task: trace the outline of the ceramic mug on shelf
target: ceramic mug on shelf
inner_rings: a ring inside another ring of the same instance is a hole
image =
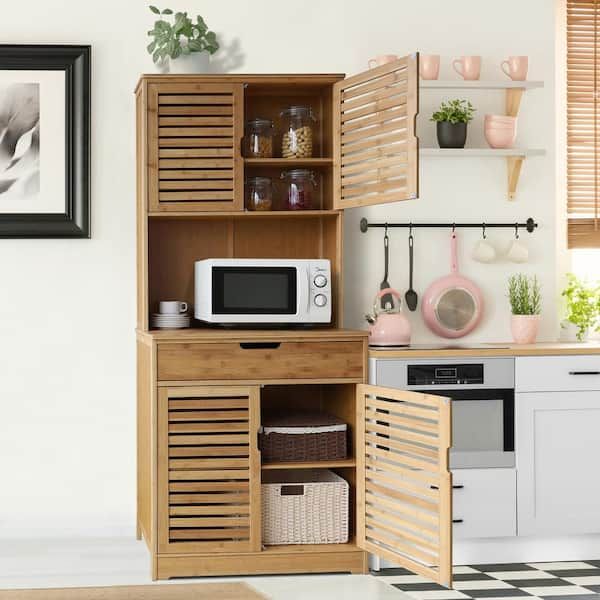
[[[398,59],[398,55],[388,54],[379,55],[374,58],[368,60],[368,68],[374,68],[392,62]]]
[[[172,315],[177,314],[181,314],[187,312],[188,308],[188,303],[181,301],[161,301],[159,304],[159,312],[162,314],[168,314]]]
[[[419,57],[419,69],[420,75],[423,80],[437,80],[439,76],[440,62],[440,55],[427,55],[421,54]]]
[[[455,71],[466,80],[477,80],[480,78],[481,62],[481,56],[462,56],[452,61],[452,65]]]
[[[502,61],[500,66],[502,70],[510,79],[519,81],[526,80],[528,69],[528,56],[509,56],[507,60]]]

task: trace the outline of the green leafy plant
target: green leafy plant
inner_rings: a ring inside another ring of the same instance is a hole
[[[508,280],[508,294],[511,307],[511,311],[513,315],[537,315],[541,313],[541,288],[536,276],[528,276],[521,273],[510,276]]]
[[[597,282],[593,284],[584,280],[581,280],[571,273],[567,273],[567,285],[561,295],[566,299],[567,307],[567,314],[566,319],[578,327],[577,335],[577,339],[581,341],[589,329],[600,330],[599,320],[600,314],[600,286]]]
[[[465,100],[456,99],[446,102],[442,102],[438,110],[432,114],[431,121],[439,122],[447,121],[453,124],[462,123],[467,123],[471,121],[476,110],[469,101]]]
[[[196,16],[196,23],[190,19],[187,12],[175,12],[168,8],[161,10],[154,6],[149,6],[152,13],[159,15],[159,19],[155,22],[152,30],[148,31],[148,35],[153,38],[152,42],[147,46],[147,50],[152,56],[154,62],[158,63],[167,58],[175,59],[182,55],[187,55],[199,52],[207,52],[213,55],[219,48],[215,32],[209,30],[201,16]],[[166,21],[165,16],[172,17],[172,22]]]

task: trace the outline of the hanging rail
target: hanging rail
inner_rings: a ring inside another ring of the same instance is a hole
[[[414,229],[421,228],[449,228],[453,229],[464,228],[476,228],[480,229],[499,228],[508,228],[523,229],[531,233],[538,227],[538,223],[535,222],[533,218],[528,218],[524,223],[514,222],[491,223],[485,222],[475,223],[443,222],[418,222],[396,223],[369,223],[366,218],[362,218],[360,222],[360,229],[363,233],[367,232],[369,228],[410,228]]]

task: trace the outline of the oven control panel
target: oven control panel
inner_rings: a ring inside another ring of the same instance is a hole
[[[408,364],[407,369],[407,382],[409,386],[421,386],[438,385],[442,386],[453,385],[475,385],[484,383],[484,365],[481,363],[468,363],[466,364]]]

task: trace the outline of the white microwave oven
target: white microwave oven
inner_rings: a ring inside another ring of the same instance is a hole
[[[309,324],[330,323],[332,298],[330,261],[325,259],[253,259],[213,258],[195,262],[195,318],[208,323],[221,324]]]

